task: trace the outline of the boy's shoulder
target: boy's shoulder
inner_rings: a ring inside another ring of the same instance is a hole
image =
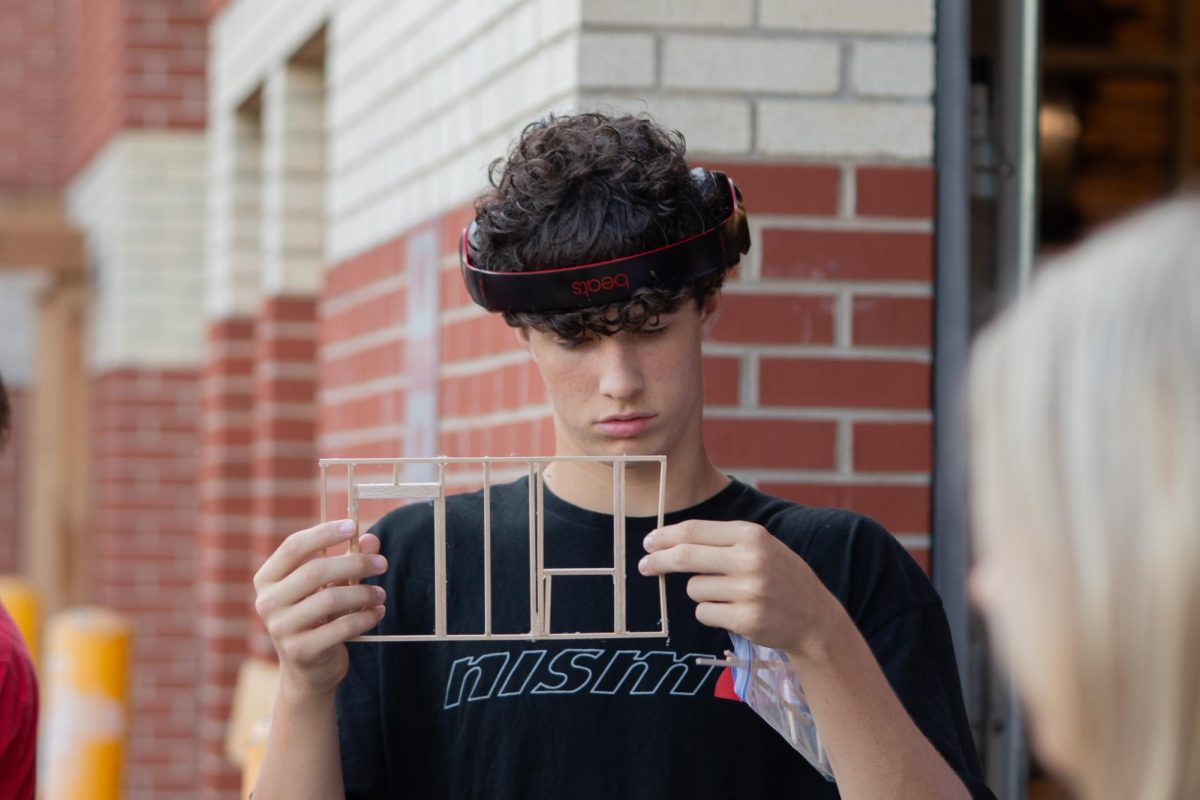
[[[752,513],[738,518],[759,524],[804,558],[830,590],[853,612],[873,596],[909,606],[932,604],[940,602],[926,574],[899,540],[880,523],[867,515],[849,509],[808,506],[747,487],[750,491],[741,499]]]
[[[868,516],[850,509],[807,505],[764,492],[742,483],[742,490],[732,501],[729,510],[736,518],[761,525],[779,538],[796,545],[820,543],[880,545],[895,540],[880,523]]]

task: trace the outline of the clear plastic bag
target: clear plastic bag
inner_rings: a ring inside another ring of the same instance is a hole
[[[738,696],[781,735],[819,772],[830,782],[835,780],[802,688],[786,654],[778,650],[757,645],[739,635],[730,633],[733,644],[733,673],[734,689]]]

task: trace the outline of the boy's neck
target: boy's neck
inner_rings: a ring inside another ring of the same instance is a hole
[[[602,462],[555,462],[547,467],[545,474],[547,487],[563,500],[582,508],[603,513],[613,513],[612,466]],[[729,479],[714,466],[701,447],[697,454],[685,458],[678,454],[668,457],[664,511],[669,512],[690,508],[715,495],[729,483]],[[655,516],[658,510],[660,478],[659,464],[655,462],[629,462],[625,468],[625,516]]]

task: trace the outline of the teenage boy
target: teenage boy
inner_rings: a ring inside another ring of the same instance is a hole
[[[992,796],[982,784],[961,698],[948,630],[938,598],[919,568],[881,526],[853,512],[805,507],[760,493],[715,469],[702,444],[701,342],[717,322],[723,276],[750,244],[737,188],[723,174],[688,170],[682,138],[643,118],[586,114],[542,120],[526,128],[507,159],[492,166],[493,189],[477,200],[475,222],[462,238],[462,267],[469,294],[490,310],[501,311],[539,368],[553,408],[557,455],[667,455],[666,525],[654,531],[660,479],[657,464],[631,464],[626,471],[628,622],[633,631],[658,627],[657,575],[666,575],[670,639],[597,639],[540,641],[457,641],[433,644],[342,643],[360,633],[428,633],[433,629],[432,510],[427,503],[393,510],[361,541],[362,555],[322,558],[320,550],[350,537],[349,523],[330,523],[291,535],[256,575],[257,605],[281,656],[282,682],[257,798],[273,797],[648,797],[958,798]],[[730,646],[729,631],[787,653],[807,696],[837,782],[829,783],[731,691],[722,669],[695,664],[697,655],[717,656]],[[612,468],[602,463],[562,461],[545,470],[545,566],[602,566],[612,560]],[[482,496],[452,496],[447,503],[449,632],[482,631]],[[523,588],[528,582],[528,480],[523,478],[491,490],[492,562],[496,585]],[[555,632],[613,630],[612,580],[574,576],[556,581],[551,628]],[[496,632],[529,630],[527,591],[494,591],[492,622]]]

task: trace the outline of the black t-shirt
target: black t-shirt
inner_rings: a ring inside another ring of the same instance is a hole
[[[349,798],[756,798],[836,798],[836,785],[827,781],[745,704],[731,697],[724,668],[695,665],[697,655],[718,656],[731,647],[728,632],[698,624],[685,588],[688,575],[670,575],[666,578],[670,638],[349,643],[350,671],[338,688],[337,713],[345,787]],[[758,522],[800,554],[850,613],[914,721],[978,798],[988,798],[967,723],[947,625],[939,599],[921,569],[880,525],[850,511],[801,507],[734,481],[706,502],[666,516],[666,524],[692,519]],[[388,590],[387,613],[374,633],[433,633],[433,505],[425,503],[397,508],[376,525],[390,569],[378,581]],[[492,489],[493,631],[529,631],[529,491],[525,478]],[[452,495],[447,501],[447,621],[450,634],[483,631],[482,494]],[[569,504],[545,492],[545,567],[611,567],[613,555],[613,518]],[[613,582],[609,576],[566,576],[553,580],[552,632],[613,630]],[[659,625],[658,580],[637,573],[642,538],[654,527],[654,518],[627,519],[627,615],[629,630],[653,630]]]

